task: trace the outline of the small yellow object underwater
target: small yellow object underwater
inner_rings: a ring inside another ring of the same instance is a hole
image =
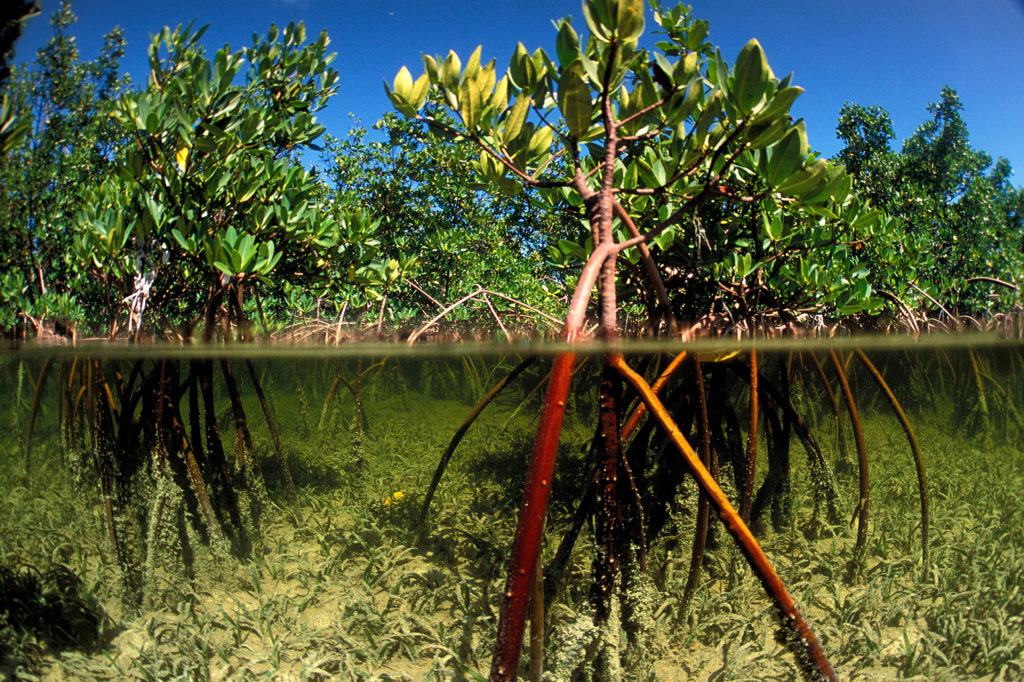
[[[386,507],[396,503],[404,497],[404,491],[395,491],[386,498],[383,503]]]

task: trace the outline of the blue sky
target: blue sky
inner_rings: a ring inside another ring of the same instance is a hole
[[[973,147],[1011,159],[1016,186],[1024,184],[1024,0],[862,0],[858,3],[835,0],[693,0],[694,15],[711,22],[710,38],[731,62],[748,38],[758,37],[776,74],[795,72],[794,82],[807,90],[794,107],[794,114],[806,119],[811,146],[829,156],[840,149],[834,131],[839,110],[845,101],[884,106],[890,113],[900,142],[927,118],[926,103],[938,100],[942,85],[951,85],[960,95]],[[80,21],[73,27],[84,59],[95,57],[104,33],[116,25],[124,27],[128,43],[125,68],[140,83],[146,77],[146,50],[151,32],[193,20],[211,26],[204,41],[212,51],[228,42],[235,49],[250,43],[253,32],[265,33],[270,24],[302,20],[312,35],[326,28],[339,55],[334,64],[340,75],[340,91],[320,118],[331,134],[344,135],[350,124],[350,111],[368,126],[390,107],[381,84],[405,64],[417,75],[421,70],[420,53],[443,54],[453,48],[464,58],[481,43],[485,60],[494,57],[504,68],[517,41],[555,53],[552,19],[573,15],[575,25],[584,25],[578,0],[519,0],[515,2],[380,0],[80,0],[72,5]],[[43,15],[32,19],[18,47],[17,61],[29,59],[50,35],[49,19],[60,0],[43,0]],[[648,12],[648,33],[654,27]]]

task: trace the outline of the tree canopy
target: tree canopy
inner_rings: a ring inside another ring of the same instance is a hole
[[[972,148],[962,114],[963,107],[955,90],[946,86],[937,101],[926,106],[930,116],[896,152],[890,146],[895,137],[888,113],[882,108],[848,104],[841,110],[837,132],[845,145],[837,157],[851,172],[856,190],[893,218],[894,228],[888,237],[865,245],[878,285],[908,306],[923,308],[935,316],[978,315],[1011,310],[1020,303],[1020,287],[1024,278],[1024,190],[1010,184],[1012,170],[1006,158],[994,162],[989,154]]]
[[[640,48],[638,38],[647,27],[641,2],[586,2],[583,26],[560,20],[552,53],[516,46],[506,68],[481,54],[424,56],[421,76],[404,68],[385,85],[399,114],[329,135],[315,117],[338,90],[326,32],[309,42],[301,23],[255,35],[250,46],[207,53],[201,27],[163,28],[149,45],[150,78],[136,85],[121,73],[124,36],[115,28],[94,60],[83,61],[70,32],[76,18],[66,1],[52,17],[53,37],[28,64],[14,66],[4,86],[0,126],[0,207],[9,223],[0,236],[0,328],[21,335],[60,324],[95,333],[225,333],[254,320],[272,330],[298,320],[388,331],[408,330],[437,314],[463,331],[547,330],[609,248],[615,251],[602,306],[622,331],[666,330],[677,320],[723,329],[812,325],[854,318],[868,324],[880,313],[941,317],[992,315],[1019,307],[1022,267],[1022,190],[1012,184],[1010,164],[971,147],[958,94],[948,87],[928,110],[928,118],[897,152],[890,118],[884,108],[849,104],[840,111],[837,132],[845,147],[831,161],[814,152],[805,125],[788,113],[803,89],[773,72],[759,43],[751,40],[730,64],[709,39],[709,26],[686,7],[651,3],[657,36],[653,49]],[[14,36],[35,6],[21,2],[5,26],[4,39]]]
[[[646,306],[653,326],[677,313],[687,319],[746,324],[773,317],[784,323],[805,320],[808,314],[848,314],[878,306],[855,248],[887,224],[883,216],[852,194],[845,170],[811,153],[803,121],[792,121],[788,111],[803,89],[775,76],[757,40],[749,41],[731,67],[706,39],[708,28],[680,6],[667,10],[654,2],[654,17],[664,36],[652,52],[637,47],[644,25],[642,2],[584,3],[589,36],[582,40],[569,20],[559,21],[555,60],[540,49],[530,55],[520,42],[500,79],[494,59],[484,64],[479,47],[464,64],[458,54],[423,58],[424,74],[415,80],[405,66],[387,88],[395,107],[408,116],[420,118],[441,133],[471,142],[479,149],[477,172],[498,192],[535,191],[552,210],[568,203],[586,226],[575,240],[560,240],[554,259],[583,265],[575,291],[584,309],[591,285],[585,277],[601,268],[601,317],[612,334],[620,300]],[[456,119],[455,126],[420,112],[433,87]],[[619,253],[628,265],[616,268]]]

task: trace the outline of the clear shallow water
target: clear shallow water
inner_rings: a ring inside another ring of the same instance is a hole
[[[6,674],[25,677],[200,679],[447,679],[487,672],[510,543],[545,382],[556,347],[340,347],[329,348],[117,349],[26,349],[0,357],[0,471],[0,565],[3,589],[1,655]],[[1021,348],[996,338],[931,338],[902,347],[890,339],[757,345],[762,399],[752,500],[755,530],[842,677],[1021,675],[1024,640],[1018,633],[1024,602],[1017,583],[1024,561],[1018,530],[1024,522]],[[595,541],[590,521],[558,562],[595,466],[587,448],[596,424],[600,353],[580,356],[553,486],[544,557],[548,577],[546,667],[552,679],[593,678],[610,646],[628,679],[789,676],[800,671],[800,660],[782,638],[770,603],[721,525],[714,522],[693,595],[685,599],[697,513],[696,488],[659,431],[641,424],[625,445],[641,510],[625,506],[623,524],[639,529],[647,547],[646,568],[621,589],[632,609],[620,610],[618,626],[594,629],[590,593]],[[749,438],[749,346],[721,343],[698,347],[712,445],[725,492],[740,506]],[[920,443],[930,498],[930,556],[923,563],[919,480],[904,431],[853,344],[862,345],[906,412]],[[418,538],[420,509],[441,455],[475,404],[530,353],[540,354],[471,425],[446,469]],[[695,369],[685,362],[661,393],[690,443],[701,441]],[[868,462],[869,515],[857,514],[861,476],[858,447],[828,348],[844,368],[862,424]],[[651,382],[678,351],[678,346],[629,346],[626,359]],[[624,422],[633,406],[627,389],[622,409]]]

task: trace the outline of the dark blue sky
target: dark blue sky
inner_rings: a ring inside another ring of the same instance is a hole
[[[927,119],[926,104],[937,100],[944,84],[959,91],[973,147],[1011,159],[1017,186],[1024,182],[1024,0],[863,0],[859,2],[779,0],[693,0],[695,16],[711,21],[711,39],[731,62],[748,38],[758,37],[777,76],[795,71],[794,82],[807,90],[794,107],[795,115],[805,117],[812,146],[828,156],[839,150],[834,131],[839,110],[845,101],[884,106],[891,114],[900,141]],[[334,64],[340,74],[340,92],[320,118],[331,134],[342,135],[348,130],[350,111],[368,126],[390,107],[381,84],[406,63],[415,74],[421,73],[420,53],[443,54],[454,48],[464,59],[481,43],[485,60],[495,57],[503,69],[518,40],[532,50],[540,45],[553,55],[555,33],[550,20],[572,14],[575,25],[584,25],[578,0],[519,0],[515,2],[380,0],[80,0],[72,5],[80,20],[74,29],[84,59],[95,57],[104,33],[117,24],[125,29],[128,42],[125,67],[138,82],[145,80],[148,33],[193,20],[211,26],[204,41],[212,51],[228,42],[235,49],[250,43],[253,32],[265,33],[270,24],[303,20],[310,35],[326,28],[339,55]],[[43,15],[32,20],[18,47],[17,60],[29,59],[50,34],[48,21],[59,0],[43,0]],[[655,26],[648,13],[648,33]]]

